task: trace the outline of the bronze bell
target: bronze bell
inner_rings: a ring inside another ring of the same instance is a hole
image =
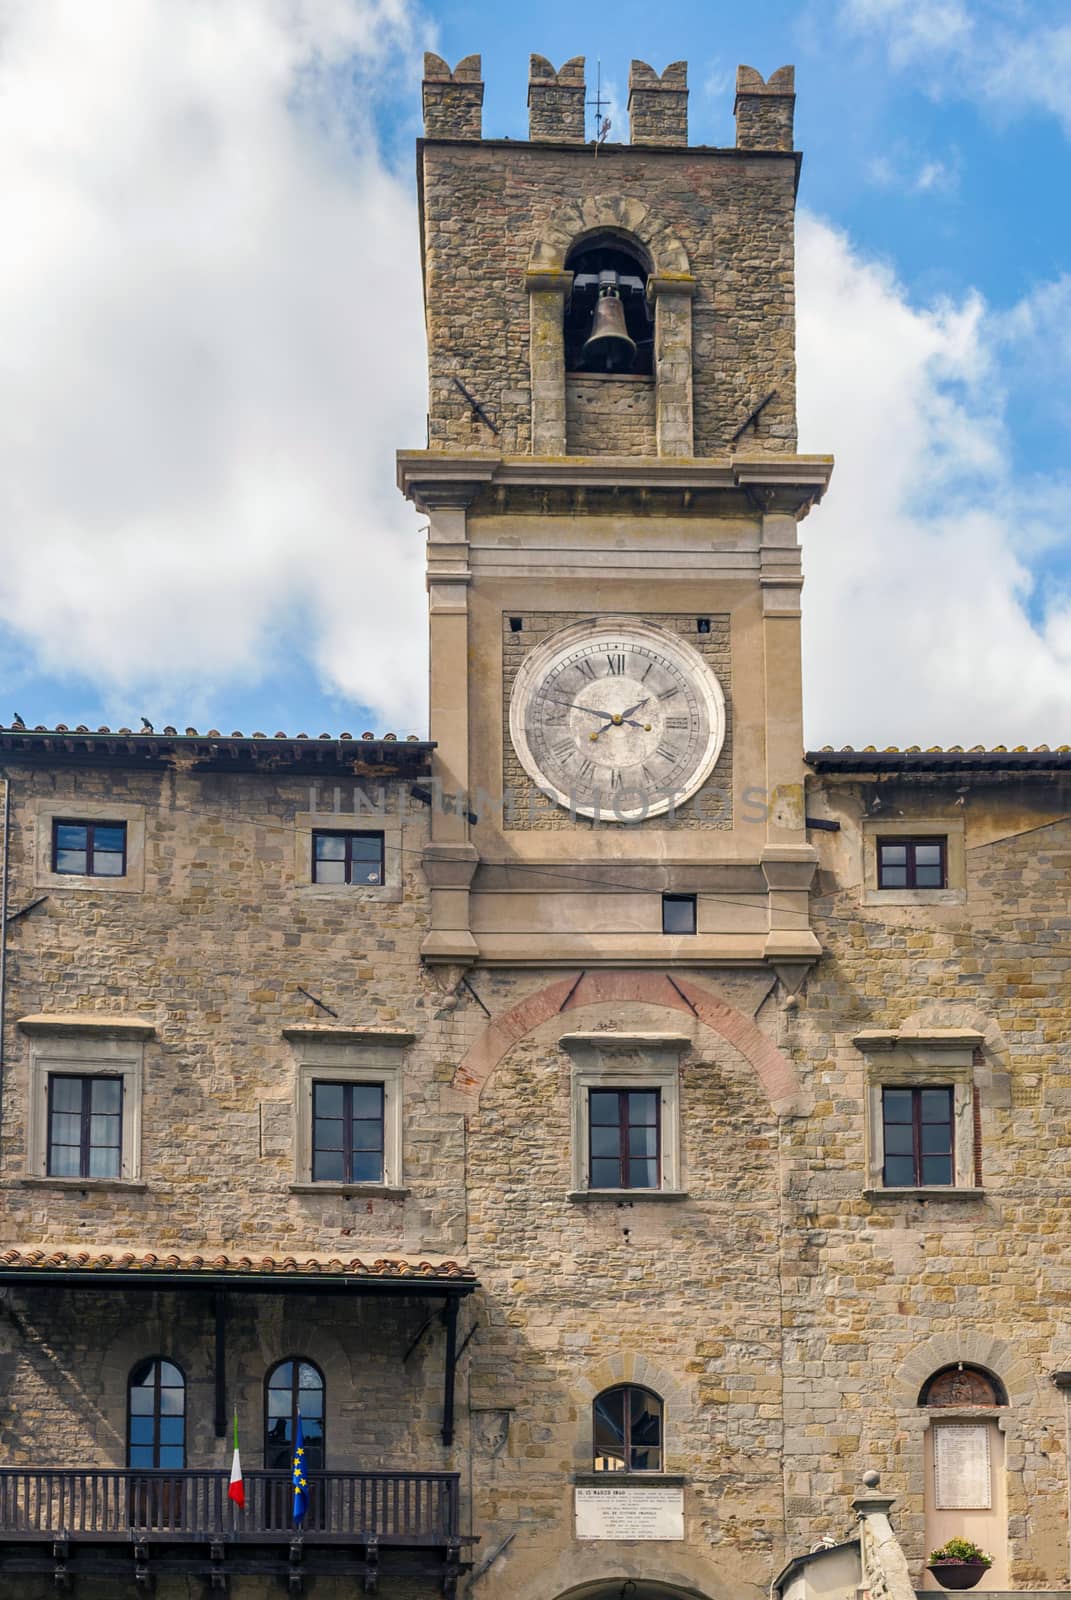
[[[607,372],[627,369],[632,365],[637,347],[627,331],[624,309],[617,287],[610,282],[600,285],[592,322],[592,330],[583,347],[584,363],[590,368]]]

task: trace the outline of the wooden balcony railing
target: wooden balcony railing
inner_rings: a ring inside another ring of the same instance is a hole
[[[281,1542],[294,1537],[290,1473],[254,1471],[244,1475],[246,1506],[240,1511],[227,1499],[228,1472],[218,1470],[156,1471],[0,1468],[0,1542],[58,1539],[128,1542],[132,1539]],[[446,1472],[344,1471],[310,1474],[308,1511],[301,1530],[307,1543],[355,1543],[405,1547],[455,1545],[459,1538],[459,1475]]]

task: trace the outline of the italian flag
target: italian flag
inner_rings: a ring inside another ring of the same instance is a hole
[[[228,1498],[239,1508],[244,1508],[245,1500],[244,1484],[238,1444],[238,1418],[235,1410],[234,1421],[234,1446],[228,1493]]]

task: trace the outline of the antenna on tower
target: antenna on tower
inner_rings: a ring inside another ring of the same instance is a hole
[[[596,125],[595,154],[596,160],[599,149],[606,139],[612,125],[609,117],[603,117],[602,110],[604,105],[609,105],[609,101],[602,100],[601,91],[601,58],[597,58],[597,78],[596,95],[594,99],[587,102],[588,106],[593,106],[596,112]]]

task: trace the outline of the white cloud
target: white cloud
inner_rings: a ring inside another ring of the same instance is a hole
[[[378,155],[371,122],[375,99],[404,78],[403,96],[415,101],[415,28],[405,0],[110,0],[106,16],[82,0],[7,0],[0,10],[0,187],[5,197],[5,248],[0,254],[0,618],[23,636],[45,671],[78,670],[115,686],[175,689],[228,675],[254,677],[273,640],[304,630],[308,654],[328,685],[417,726],[424,720],[419,534],[393,483],[393,448],[423,442],[424,368],[415,218],[410,192]]]
[[[805,683],[809,743],[945,744],[1066,742],[1071,732],[1071,608],[1065,595],[1036,596],[1030,564],[1071,527],[1071,481],[1016,484],[1001,407],[998,363],[1014,333],[1015,318],[993,317],[976,295],[961,303],[914,307],[889,269],[859,257],[842,234],[804,214],[798,234],[801,449],[836,452],[837,466],[827,500],[805,521]]]
[[[922,159],[915,153],[898,145],[891,153],[874,158],[868,165],[868,174],[872,182],[881,188],[900,191],[909,195],[949,194],[959,187],[960,171],[960,160],[957,152],[947,160],[932,158]]]
[[[1009,116],[1016,116],[1039,110],[1057,117],[1071,135],[1071,21],[1049,22],[1039,5],[1021,0],[972,0],[969,6],[958,0],[841,0],[840,20],[858,33],[881,41],[894,68],[913,68],[925,76],[927,90],[937,97],[976,99]]]

